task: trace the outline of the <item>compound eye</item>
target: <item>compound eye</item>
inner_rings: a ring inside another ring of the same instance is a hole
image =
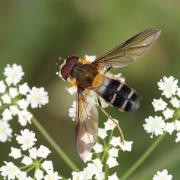
[[[71,72],[76,64],[77,64],[79,58],[76,56],[70,56],[72,57],[68,57],[66,60],[66,61],[65,65],[62,67],[61,71],[61,74],[64,80],[67,80],[71,73]]]

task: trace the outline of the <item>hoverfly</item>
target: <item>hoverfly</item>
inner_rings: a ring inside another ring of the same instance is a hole
[[[139,58],[143,56],[152,46],[159,36],[161,32],[159,29],[148,29],[132,37],[111,50],[103,55],[96,58],[94,62],[90,62],[84,61],[77,56],[71,56],[64,60],[60,65],[59,69],[59,73],[64,80],[68,80],[76,84],[77,88],[76,109],[76,131],[77,151],[81,159],[84,159],[85,153],[90,152],[96,140],[98,128],[98,115],[97,111],[96,106],[91,106],[87,113],[88,102],[87,99],[87,94],[88,90],[92,90],[98,95],[96,96],[102,98],[109,104],[119,109],[119,110],[129,112],[137,110],[140,104],[139,97],[134,89],[131,88],[124,83],[119,80],[109,78],[105,76],[105,72],[106,72],[112,68],[120,68],[128,65],[134,62]],[[100,72],[103,67],[105,71],[104,73]]]

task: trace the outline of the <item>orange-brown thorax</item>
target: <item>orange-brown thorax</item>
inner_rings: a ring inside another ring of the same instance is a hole
[[[98,70],[96,65],[92,64],[86,64],[78,63],[73,69],[71,75],[72,78],[75,78],[77,85],[78,86],[83,90],[87,88],[94,88],[100,85],[103,79],[103,76],[98,73]]]

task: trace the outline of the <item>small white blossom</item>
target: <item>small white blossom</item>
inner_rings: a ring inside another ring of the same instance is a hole
[[[110,142],[111,145],[115,147],[120,146],[121,145],[121,141],[120,137],[117,137],[113,136]]]
[[[1,80],[0,83],[0,93],[3,93],[1,94],[5,93],[6,89],[6,85],[5,85],[4,81]]]
[[[14,98],[19,95],[17,88],[11,87],[9,89],[9,95],[12,97],[10,98]]]
[[[124,143],[121,142],[120,147],[122,150],[123,151],[131,151],[132,150],[132,146],[133,142],[131,141],[124,141]]]
[[[8,121],[12,120],[13,116],[12,118],[12,114],[10,110],[9,109],[5,109],[2,114],[2,120],[4,121]]]
[[[177,136],[175,140],[175,142],[180,142],[180,132],[179,132],[175,135]]]
[[[31,149],[29,149],[29,154],[31,158],[36,159],[38,155],[38,151],[36,147],[35,147]]]
[[[105,125],[105,129],[106,131],[113,130],[116,126],[116,124],[112,121],[114,120],[115,122],[119,122],[115,119],[112,120],[110,119],[109,119],[103,124]]]
[[[95,153],[99,153],[103,152],[103,146],[101,144],[97,143],[93,146],[93,148],[95,152]]]
[[[21,135],[18,135],[16,138],[17,141],[20,145],[21,143],[21,148],[24,150],[30,149],[35,143],[37,139],[35,137],[35,133],[31,131],[30,131],[27,129],[23,130],[21,130]]]
[[[53,170],[53,165],[52,161],[44,161],[41,166],[44,168],[42,169],[45,169],[47,171]]]
[[[105,139],[107,136],[107,131],[103,128],[98,128],[98,135],[101,139]]]
[[[15,179],[17,175],[20,171],[17,166],[16,166],[11,162],[5,162],[6,165],[5,165],[0,168],[1,174],[3,177],[7,177],[9,179]]]
[[[113,174],[110,176],[108,176],[108,180],[120,180],[115,172],[114,174]]]
[[[26,165],[31,165],[33,162],[32,158],[28,157],[29,156],[24,156],[21,162],[22,163]]]
[[[13,64],[12,66],[8,65],[6,66],[4,70],[4,74],[6,77],[6,81],[8,85],[12,85],[11,84],[15,85],[21,81],[22,77],[24,74],[24,73],[21,66],[19,65]]]
[[[20,171],[18,173],[16,176],[18,180],[30,180],[29,178],[27,178],[27,173],[26,172]],[[32,180],[32,179],[31,180]]]
[[[112,168],[118,165],[118,163],[116,159],[116,158],[110,156],[109,158],[108,156],[107,162],[106,162],[110,169],[111,168]]]
[[[175,123],[175,127],[177,131],[180,131],[180,121],[178,120],[176,120]]]
[[[167,109],[163,111],[163,114],[166,120],[167,119],[173,118],[174,111],[171,109],[167,108]]]
[[[169,77],[163,77],[163,79],[161,79],[158,83],[159,88],[162,92],[162,94],[166,96],[168,98],[172,97],[172,95],[175,95],[178,88],[177,84],[178,82],[178,80],[171,76]]]
[[[43,158],[47,158],[47,157],[51,152],[48,148],[42,145],[41,145],[37,152],[38,156],[39,157]]]
[[[173,123],[166,123],[165,127],[164,128],[165,132],[166,131],[171,135],[175,129],[175,124]]]
[[[11,105],[9,108],[11,112],[11,113],[13,116],[18,115],[19,111],[19,109],[17,105]]]
[[[9,94],[5,93],[7,94],[2,95],[1,98],[3,103],[6,104],[11,104],[11,96],[10,98]]]
[[[30,89],[27,83],[23,83],[25,84],[19,85],[19,93],[23,95],[26,95],[29,91]]]
[[[9,124],[5,121],[0,120],[0,142],[5,142],[11,138],[12,136],[12,129],[11,129]]]
[[[35,178],[38,180],[44,179],[44,174],[42,170],[38,169],[36,169],[35,174]]]
[[[31,124],[31,120],[33,116],[32,115],[29,111],[23,110],[21,111],[19,111],[18,114],[18,122],[21,124],[19,125],[26,126],[28,122],[29,123]]]
[[[165,109],[167,105],[167,103],[160,98],[161,99],[154,99],[152,103],[153,107],[154,107],[155,111],[161,111]]]
[[[45,174],[44,180],[57,180],[62,179],[58,174],[58,172],[48,171],[46,176]]]
[[[113,147],[108,151],[109,155],[109,156],[114,157],[118,157],[118,153],[119,149]]]
[[[174,108],[180,108],[180,100],[177,99],[179,98],[173,97],[170,102]]]
[[[157,171],[157,175],[156,173],[153,177],[153,180],[172,180],[172,175],[168,174],[168,172],[165,168],[163,171]]]
[[[143,126],[147,133],[151,133],[152,134],[151,137],[153,137],[153,135],[158,136],[158,135],[162,135],[163,134],[163,130],[165,126],[165,123],[161,116],[156,116],[154,117],[150,116],[150,117],[145,119],[146,124],[143,125]]]
[[[76,101],[73,101],[72,106],[69,108],[68,113],[69,117],[72,118],[73,121],[75,121],[76,113]]]
[[[92,153],[88,151],[84,151],[84,152],[80,154],[81,159],[85,162],[92,160]]]
[[[177,92],[177,96],[180,97],[180,88],[178,88]]]
[[[72,180],[84,180],[83,173],[84,172],[72,172]]]
[[[11,151],[9,155],[10,156],[14,158],[14,159],[18,159],[18,158],[22,157],[21,150],[13,147],[11,147]]]
[[[27,102],[28,101],[23,98],[21,99],[18,101],[17,100],[17,105],[18,105],[20,109],[27,110],[27,109],[29,105],[29,103]]]
[[[48,93],[45,91],[43,87],[39,88],[33,87],[30,91],[28,95],[27,96],[27,100],[31,105],[32,108],[37,108],[42,106],[43,105],[47,104],[49,101],[48,97]]]

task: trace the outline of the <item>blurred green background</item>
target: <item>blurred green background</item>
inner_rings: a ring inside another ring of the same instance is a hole
[[[180,72],[179,68],[180,64],[179,56],[180,40],[180,2],[176,0],[158,0],[154,1],[150,0],[128,0],[124,1],[116,0],[93,0],[89,1],[85,0],[65,0],[23,1],[19,0],[11,1],[0,1],[0,75],[3,79],[3,69],[5,65],[15,63],[23,65],[25,73],[25,79],[31,86],[44,87],[48,90],[50,103],[47,106],[34,112],[37,118],[60,145],[69,156],[79,167],[83,167],[83,163],[79,159],[76,152],[76,147],[74,133],[74,125],[68,116],[68,110],[74,98],[68,94],[65,88],[68,84],[57,77],[56,72],[58,69],[56,65],[59,56],[64,58],[70,55],[75,54],[79,56],[90,55],[100,55],[131,36],[148,28],[154,27],[163,30],[160,38],[149,53],[138,62],[119,70],[126,78],[128,84],[136,89],[142,97],[141,109],[134,113],[121,113],[114,109],[109,109],[110,113],[119,120],[127,140],[134,140],[133,151],[129,153],[123,152],[120,153],[118,174],[121,176],[144,151],[152,141],[142,127],[145,118],[153,113],[153,109],[151,103],[153,98],[157,98],[161,95],[157,88],[157,81],[165,75],[172,75],[180,79]],[[137,180],[151,179],[157,170],[168,169],[175,179],[179,179],[180,175],[179,167],[180,165],[180,146],[174,142],[175,136],[168,136],[136,172],[130,179]],[[66,164],[53,152],[50,158],[55,162],[55,169],[67,177],[70,176],[70,170]],[[9,147],[12,142],[0,145],[0,164],[8,158]],[[51,148],[43,137],[38,133],[39,144],[43,144]],[[19,125],[14,123],[12,128],[19,132]],[[100,125],[105,119],[103,116],[100,120]],[[37,132],[37,130],[32,126],[31,127]]]

